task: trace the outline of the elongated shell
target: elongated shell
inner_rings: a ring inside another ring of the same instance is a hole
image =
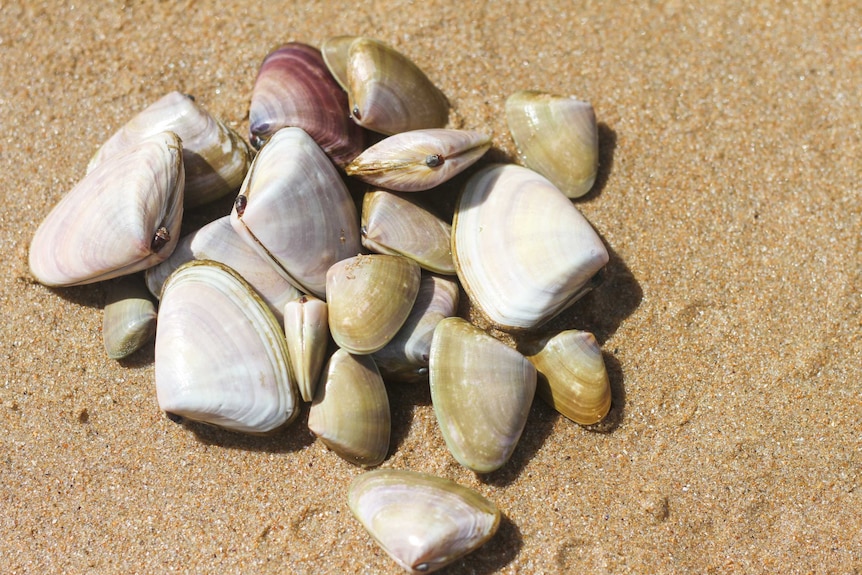
[[[384,460],[388,451],[391,427],[388,397],[383,381],[371,357],[352,355],[340,348],[330,358],[321,376],[309,414],[308,426],[313,433],[341,457],[354,464],[364,467],[376,466]]]
[[[278,321],[282,321],[284,307],[286,303],[300,296],[300,292],[281,275],[271,263],[260,256],[257,251],[239,236],[232,227],[229,216],[224,216],[181,238],[170,258],[147,270],[145,275],[148,288],[154,295],[159,296],[164,282],[173,271],[188,261],[197,260],[213,260],[228,266],[239,274],[252,286],[268,305]]]
[[[564,195],[544,177],[526,168],[514,165],[493,165],[479,171],[468,180],[458,202],[453,222],[452,249],[458,276],[470,298],[494,323],[506,329],[530,329],[540,325],[570,305],[591,288],[590,280],[608,261],[607,250],[590,224]]]
[[[589,192],[596,178],[598,167],[598,134],[595,114],[591,104],[571,97],[565,97],[534,91],[520,91],[507,98],[506,113],[508,125],[522,160],[526,166],[545,176],[570,198],[577,198]]]
[[[175,91],[166,95],[139,113],[112,135],[95,154],[88,165],[88,173],[118,151],[136,143],[147,137],[163,131],[172,131],[182,139],[185,176],[184,207],[191,208],[213,201],[237,190],[241,184],[251,162],[251,152],[245,142],[234,130],[215,118],[202,108],[190,97]]]
[[[446,479],[407,470],[382,469],[365,473],[355,478],[349,487],[348,504],[352,513],[375,540],[401,567],[413,574],[425,574],[434,572],[475,550],[493,537],[499,526],[501,515],[496,506],[477,492]]]
[[[485,134],[474,131],[447,129],[424,129],[395,134],[375,144],[361,153],[345,168],[346,173],[368,183],[395,191],[408,192],[428,190],[448,180],[472,165],[490,148],[491,138]]]
[[[382,348],[393,338],[405,322],[414,304],[419,288],[421,272],[417,263],[400,256],[372,254],[360,255],[338,262],[331,267],[327,274],[326,290],[329,307],[329,324],[332,337],[339,346],[354,354],[370,354]]]
[[[286,303],[284,307],[284,320],[285,334],[290,354],[294,377],[303,401],[312,401],[325,359],[329,341],[328,310],[326,302],[307,295],[303,295]]]
[[[360,251],[359,220],[355,205],[339,173],[321,149],[308,134],[299,128],[283,128],[275,134],[256,156],[231,213],[231,224],[236,232],[264,258],[272,262],[283,276],[300,290],[321,298],[325,297],[327,270],[336,262],[355,255]]]
[[[459,289],[456,279],[429,273],[423,273],[418,294],[410,314],[402,327],[393,339],[384,348],[372,354],[385,380],[390,381],[416,382],[427,381],[431,344],[435,328],[442,319],[454,316],[457,312],[459,296]]]
[[[422,267],[430,271],[448,275],[455,275],[455,268],[451,252],[451,226],[426,208],[417,200],[407,194],[401,195],[383,190],[366,192],[363,201],[361,225],[361,239],[363,246],[372,251],[383,254],[402,255],[415,261]]]
[[[108,357],[112,359],[122,359],[140,349],[154,337],[156,326],[156,309],[151,295],[147,289],[142,278],[138,274],[115,279],[106,286],[106,301],[103,320],[103,341]]]
[[[184,174],[180,140],[174,133],[164,132],[148,138],[114,155],[88,174],[62,198],[37,229],[30,247],[29,262],[30,270],[39,282],[49,286],[65,286],[87,284],[140,271],[159,263],[171,254],[179,238],[183,207]]]
[[[592,333],[576,330],[569,330],[526,344],[524,352],[540,374],[537,389],[539,396],[560,413],[575,422],[584,425],[592,425],[602,420],[607,414],[611,405],[611,393],[609,380],[600,348]]]
[[[231,430],[250,433],[266,433],[290,422],[297,414],[297,400],[289,368],[288,351],[281,327],[269,309],[246,282],[230,268],[216,262],[195,260],[179,268],[165,283],[161,298],[155,348],[155,376],[158,401],[162,410],[188,419],[210,423]]]
[[[365,128],[388,135],[411,130],[427,128],[442,128],[447,124],[449,105],[444,95],[411,60],[384,43],[368,38],[358,38],[349,45],[347,69],[347,80],[350,108],[354,121]]]
[[[431,347],[430,368],[430,390],[435,413],[448,448],[458,462],[478,473],[488,473],[500,468],[511,456],[523,431],[535,391],[537,375],[535,368],[522,355],[461,318],[451,317],[440,321],[436,327]]]
[[[344,166],[359,154],[364,147],[364,131],[350,119],[347,95],[330,73],[319,50],[313,47],[293,41],[272,52],[264,59],[254,85],[249,112],[249,125],[252,143],[258,147],[278,130],[284,127],[294,126],[304,129],[332,159],[337,165]]]

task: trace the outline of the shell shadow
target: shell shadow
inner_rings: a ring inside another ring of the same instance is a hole
[[[502,512],[500,524],[496,534],[486,543],[478,549],[461,559],[455,562],[438,572],[442,575],[453,575],[465,573],[470,573],[478,575],[485,575],[499,572],[516,558],[523,546],[523,538],[519,528]]]
[[[406,383],[397,382],[393,383],[387,382],[386,386],[390,404],[391,420],[390,442],[389,455],[396,453],[407,437],[413,422],[416,407],[421,405],[426,406],[431,404],[430,388],[428,382]]]
[[[296,452],[314,443],[315,439],[312,433],[308,430],[307,423],[310,404],[300,403],[300,413],[294,422],[267,435],[253,435],[230,431],[208,424],[182,419],[175,422],[192,433],[200,443],[230,449],[274,453]]]

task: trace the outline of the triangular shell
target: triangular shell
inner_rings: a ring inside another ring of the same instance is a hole
[[[570,198],[575,198],[585,195],[592,187],[598,171],[598,133],[595,114],[591,104],[572,97],[564,97],[536,91],[519,91],[509,97],[505,106],[508,125],[522,160],[526,166],[545,176]]]
[[[347,82],[351,113],[358,124],[371,130],[389,135],[416,129],[444,127],[448,120],[449,105],[444,95],[411,60],[384,43],[368,38],[358,38],[350,44],[347,68]]]
[[[246,282],[231,269],[216,262],[195,260],[179,268],[165,283],[161,298],[155,348],[155,376],[158,401],[163,411],[193,420],[206,422],[236,431],[252,433],[266,433],[290,422],[297,414],[297,398],[290,376],[288,352],[281,327],[269,309]]]
[[[352,481],[348,495],[348,504],[353,514],[382,548],[403,568],[413,574],[427,574],[438,570],[478,548],[492,537],[499,527],[501,514],[493,503],[478,493],[449,480],[422,473],[404,470],[382,469],[361,474]]]
[[[439,425],[449,450],[458,462],[478,473],[488,473],[500,468],[511,456],[522,434],[534,395],[537,376],[536,370],[524,356],[461,318],[454,317],[444,319],[437,324],[432,342],[429,373],[432,402]]]
[[[493,323],[505,329],[532,329],[550,319],[574,302],[591,288],[590,280],[608,261],[608,253],[602,241],[589,223],[566,196],[544,177],[524,167],[513,165],[492,165],[479,171],[468,180],[458,201],[453,222],[452,249],[458,276],[470,298]]]
[[[522,349],[540,374],[537,387],[538,395],[560,413],[580,425],[592,425],[602,420],[607,414],[611,405],[611,390],[608,376],[600,347],[591,333],[577,330],[566,330],[553,336],[526,343]]]
[[[251,151],[240,135],[200,107],[190,96],[173,91],[153,103],[130,120],[109,138],[93,156],[87,168],[89,172],[116,152],[136,143],[147,137],[163,131],[172,131],[182,139],[185,176],[184,207],[190,208],[206,204],[237,190],[241,184],[251,162]]]
[[[312,138],[300,128],[283,128],[274,135],[256,156],[231,213],[231,224],[240,236],[276,267],[283,276],[300,290],[321,298],[325,297],[327,269],[336,262],[360,253],[359,219],[354,202],[336,168]]]
[[[303,295],[284,304],[284,320],[285,336],[290,354],[294,377],[303,401],[312,401],[321,371],[324,363],[329,342],[328,309],[326,302],[307,295]]]
[[[184,174],[180,140],[173,132],[162,132],[116,154],[89,173],[61,199],[37,229],[30,247],[29,260],[30,270],[39,282],[49,286],[65,286],[87,284],[140,271],[161,262],[171,254],[179,238],[183,207]]]
[[[384,347],[396,334],[404,324],[413,306],[419,289],[421,273],[418,263],[400,256],[373,254],[356,256],[338,262],[331,267],[327,274],[326,288],[329,307],[329,324],[332,337],[339,346],[355,354],[370,354]]]
[[[321,376],[309,414],[308,427],[316,436],[341,457],[354,464],[364,467],[376,466],[384,460],[388,452],[391,427],[389,403],[386,388],[371,356],[352,355],[340,348],[330,358]]]
[[[367,191],[363,200],[361,224],[361,239],[363,246],[372,251],[383,254],[402,255],[415,261],[424,269],[446,275],[455,275],[455,268],[451,252],[451,226],[420,204],[418,200],[409,194],[398,194],[383,190]]]

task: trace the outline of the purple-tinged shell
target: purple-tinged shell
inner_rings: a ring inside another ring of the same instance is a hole
[[[299,127],[307,132],[337,165],[345,166],[363,150],[365,142],[364,131],[350,119],[348,97],[330,73],[319,50],[305,44],[293,42],[284,45],[269,54],[263,61],[253,89],[249,113],[250,141],[257,149],[279,129],[285,127]]]

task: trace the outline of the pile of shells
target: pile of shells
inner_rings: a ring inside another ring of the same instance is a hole
[[[266,55],[256,79],[249,108],[249,143],[182,93],[170,93],[131,119],[95,153],[86,175],[43,220],[30,245],[29,265],[37,281],[49,286],[79,285],[125,276],[110,283],[102,330],[109,357],[122,358],[155,339],[155,382],[159,406],[171,419],[200,421],[242,433],[265,434],[293,422],[301,401],[311,402],[307,427],[338,456],[361,467],[379,466],[389,453],[390,411],[386,383],[398,381],[430,385],[433,407],[449,452],[460,464],[482,475],[501,468],[517,447],[535,392],[569,419],[586,426],[600,421],[610,410],[610,388],[601,352],[592,334],[572,330],[541,338],[520,337],[525,345],[517,351],[457,315],[460,288],[492,326],[527,336],[592,289],[609,255],[599,236],[570,200],[590,190],[598,167],[598,140],[594,110],[587,102],[536,92],[517,92],[507,100],[505,114],[524,165],[487,164],[465,179],[451,220],[440,217],[429,200],[439,186],[477,162],[493,144],[482,131],[447,129],[450,103],[414,63],[382,41],[345,35],[326,41],[321,49],[291,42]],[[380,470],[359,475],[350,487],[349,508],[375,539],[406,571],[433,572],[485,543],[498,528],[501,512],[483,496],[450,481],[404,470]],[[232,212],[180,238],[183,211],[235,193]],[[345,183],[350,177],[368,184],[360,205]]]

